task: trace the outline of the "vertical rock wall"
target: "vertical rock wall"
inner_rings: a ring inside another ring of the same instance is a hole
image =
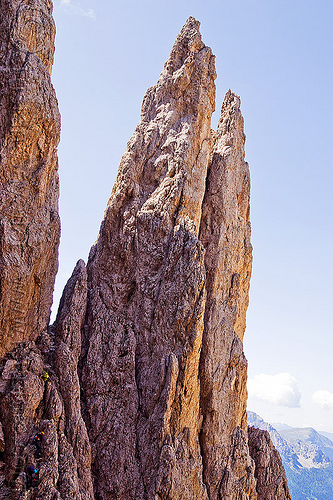
[[[35,339],[48,325],[55,276],[58,264],[58,246],[60,234],[60,225],[58,211],[58,180],[56,151],[60,134],[60,117],[55,94],[50,78],[53,59],[55,28],[52,16],[52,2],[48,0],[34,0],[27,2],[16,0],[2,0],[0,7],[0,187],[0,358],[22,340]]]
[[[0,0],[0,282],[0,499],[41,499],[72,498],[86,500],[93,498],[91,475],[90,446],[80,407],[80,390],[77,367],[80,350],[81,326],[86,310],[86,277],[84,263],[79,264],[65,291],[55,334],[48,330],[54,282],[58,264],[58,247],[60,232],[58,209],[59,193],[56,150],[60,134],[60,118],[57,101],[50,77],[53,59],[55,27],[52,15],[52,2],[48,0]],[[37,468],[40,480],[37,488],[27,489],[25,472],[30,465]],[[39,432],[43,432],[42,453],[38,456],[32,438]],[[46,372],[50,375],[47,381],[42,380]]]

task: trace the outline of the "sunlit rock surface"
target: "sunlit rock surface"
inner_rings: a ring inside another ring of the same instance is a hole
[[[58,212],[58,199],[59,193],[56,150],[60,135],[60,118],[56,97],[50,78],[53,59],[55,28],[52,16],[52,2],[41,0],[26,2],[15,0],[2,0],[0,6],[0,181],[1,185],[0,200],[0,286],[1,292],[0,315],[0,358],[23,340],[34,340],[47,328],[52,300],[54,281],[58,265],[58,246],[60,234],[60,222]]]
[[[124,153],[97,242],[91,251],[88,264],[88,302],[86,323],[84,329],[81,381],[87,425],[92,445],[96,490],[101,498],[201,498],[236,497],[241,491],[245,498],[255,498],[254,466],[247,449],[246,402],[246,362],[242,347],[251,265],[249,213],[249,171],[244,159],[244,134],[239,98],[229,91],[224,101],[217,133],[212,134],[210,127],[211,115],[214,109],[215,79],[214,56],[201,40],[198,22],[190,18],[177,39],[159,80],[144,97],[140,122]],[[231,454],[239,452],[242,456],[240,463],[229,460]],[[233,481],[223,481],[226,471]],[[118,474],[110,475],[108,471],[115,468]]]

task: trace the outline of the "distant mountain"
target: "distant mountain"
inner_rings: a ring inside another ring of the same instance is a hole
[[[282,423],[272,423],[273,428],[277,430],[278,431],[287,429],[291,429],[292,427],[286,424]]]
[[[272,425],[266,422],[259,416],[255,412],[248,411],[248,425],[264,430],[268,431],[271,437],[273,443],[275,447],[279,452],[281,456],[284,467],[286,464],[293,469],[297,470],[303,467],[301,463],[299,462],[298,457],[293,448],[281,435]]]
[[[271,424],[267,423],[263,419],[253,412],[248,412],[248,422],[249,426],[253,426],[268,431],[274,444],[281,456],[288,480],[290,492],[293,500],[329,500],[333,499],[333,441],[329,439],[330,433],[318,433],[314,428],[294,428],[278,423],[279,431]]]
[[[326,431],[322,431],[318,433],[328,438],[332,441],[333,441],[333,433],[325,432]]]
[[[308,468],[315,467],[321,467],[330,464],[333,460],[333,442],[328,438],[320,434],[315,429],[308,427],[310,428],[291,428],[283,430],[280,430],[280,434],[292,447],[296,452],[303,466]]]
[[[333,465],[323,468],[312,468],[310,469],[304,468],[296,472],[285,466],[286,475],[287,475],[289,489],[293,500],[333,500]]]

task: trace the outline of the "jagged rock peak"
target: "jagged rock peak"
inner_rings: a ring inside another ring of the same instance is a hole
[[[100,497],[125,499],[161,496],[167,498],[207,498],[202,480],[202,468],[198,435],[200,423],[198,370],[205,304],[203,249],[198,237],[211,143],[210,120],[214,109],[215,77],[214,58],[210,49],[199,42],[198,22],[188,20],[156,85],[148,90],[144,98],[141,119],[122,158],[98,240],[91,252],[88,263],[88,303],[83,342],[82,381],[84,404],[93,451],[97,493]],[[106,481],[107,471],[115,467],[119,473]],[[126,429],[126,435],[118,429]]]
[[[113,213],[119,209],[125,196],[136,199],[139,195],[142,204],[152,195],[153,199],[158,195],[157,185],[162,190],[173,177],[184,189],[184,194],[188,199],[186,208],[198,231],[200,215],[198,208],[201,204],[204,187],[203,182],[207,165],[207,156],[210,150],[210,117],[215,108],[215,88],[214,81],[216,77],[214,57],[210,48],[200,44],[201,50],[196,52],[193,47],[199,45],[195,40],[201,39],[198,30],[199,23],[191,17],[178,39],[156,85],[148,89],[143,99],[141,120],[129,142],[120,164],[119,171],[108,205],[108,210],[105,218],[107,221],[109,209]],[[198,187],[188,192],[189,184],[185,179],[191,175],[198,179]],[[191,148],[191,144],[202,144],[201,148]],[[196,150],[199,156],[195,157]],[[132,171],[131,177],[127,174]],[[155,196],[151,194],[156,190]]]
[[[200,22],[193,17],[189,17],[177,38],[171,51],[170,56],[164,67],[169,73],[173,73],[179,69],[183,64],[186,58],[190,55],[199,52],[205,45],[202,40],[201,35],[199,30],[200,26]]]
[[[215,106],[215,69],[213,52],[202,43],[198,22],[190,17],[177,39],[156,85],[148,90],[144,98],[141,119],[123,156],[98,239],[90,254],[88,265],[88,305],[84,328],[81,382],[84,409],[93,452],[93,468],[96,474],[96,494],[103,499],[161,498],[165,499],[217,499],[222,490],[226,499],[234,491],[246,498],[256,499],[253,461],[249,456],[246,431],[246,363],[241,342],[234,330],[239,314],[244,323],[251,266],[250,231],[247,208],[244,218],[240,216],[249,200],[248,166],[244,160],[244,135],[237,97],[229,93],[223,106],[220,124],[229,123],[228,140],[234,149],[226,151],[223,125],[219,127],[215,138],[211,134],[211,116]],[[108,478],[107,471],[116,468],[118,476]],[[229,457],[240,454],[243,458],[239,463]]]

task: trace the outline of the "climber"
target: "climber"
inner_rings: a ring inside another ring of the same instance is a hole
[[[42,377],[45,383],[49,378],[49,375],[46,371]]]
[[[26,468],[26,481],[27,489],[38,486],[39,482],[39,473],[37,469],[33,466],[31,465]]]
[[[43,430],[42,432],[39,433],[35,435],[32,441],[32,442],[35,446],[36,447],[35,456],[37,458],[41,457],[42,451],[42,442],[44,434]]]

